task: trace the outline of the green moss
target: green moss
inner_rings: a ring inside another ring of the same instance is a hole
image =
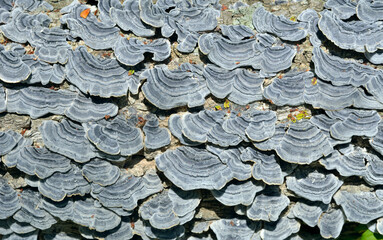
[[[252,23],[252,16],[255,9],[263,5],[259,2],[247,7],[241,7],[237,9],[233,10],[226,10],[232,12],[233,16],[233,25],[244,25],[249,27],[252,29],[254,29],[254,27]]]

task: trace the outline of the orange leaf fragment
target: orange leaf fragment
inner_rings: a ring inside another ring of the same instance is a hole
[[[221,12],[222,11],[224,11],[228,9],[228,7],[226,5],[222,4]]]
[[[317,83],[317,78],[315,77],[313,77],[311,83],[313,84],[311,85],[316,85]]]
[[[90,12],[90,8],[84,10],[80,13],[80,17],[84,18],[85,19],[86,19]]]
[[[110,115],[105,115],[104,117],[107,121],[111,116]]]

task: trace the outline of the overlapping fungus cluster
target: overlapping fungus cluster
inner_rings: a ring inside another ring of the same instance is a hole
[[[54,1],[30,0],[0,0],[0,28],[3,38],[0,52],[0,118],[25,115],[32,119],[34,129],[15,131],[1,126],[0,139],[1,172],[0,181],[0,234],[3,239],[189,239],[228,239],[274,240],[279,239],[307,239],[304,232],[311,228],[310,239],[337,238],[346,222],[368,224],[371,231],[383,233],[383,125],[379,111],[383,109],[383,72],[376,64],[383,64],[383,2],[366,0],[328,0],[323,11],[305,10],[295,19],[275,15],[259,5],[252,14],[252,26],[218,24],[218,18],[227,7],[214,0],[132,0],[99,0],[97,6],[68,0],[63,8]],[[312,62],[309,70],[292,67],[298,50],[296,45],[307,41],[311,43]],[[199,55],[199,63],[187,62],[170,68],[169,58],[174,52]],[[343,49],[365,59],[343,58],[327,49]],[[203,212],[223,208],[227,214],[208,219]],[[138,173],[125,169],[144,162],[152,166]],[[302,110],[298,115],[283,117],[283,109],[298,108]],[[237,2],[228,9],[233,12],[248,5]],[[22,184],[16,185],[12,177],[21,176]],[[51,13],[61,18],[52,20]],[[131,103],[128,99],[137,99],[138,103]]]

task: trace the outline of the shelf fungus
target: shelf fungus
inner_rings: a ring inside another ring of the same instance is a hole
[[[139,212],[141,219],[148,220],[150,224],[153,228],[160,229],[170,229],[178,225],[182,225],[187,222],[189,222],[193,217],[195,213],[195,208],[199,205],[200,199],[199,195],[196,191],[185,192],[174,188],[169,190],[165,190],[161,193],[155,196],[146,202],[140,207]]]
[[[121,9],[117,7],[110,7],[110,16],[113,22],[115,22],[121,29],[125,31],[129,31],[133,32],[136,36],[145,37],[150,37],[155,35],[154,28],[146,24],[142,21],[140,17],[139,0],[128,0],[123,2],[123,8]]]
[[[153,171],[149,171],[142,177],[136,177],[132,175],[125,173],[121,173],[119,178],[116,183],[108,186],[101,186],[97,184],[92,184],[91,194],[95,199],[99,200],[102,205],[106,207],[117,208],[121,208],[128,211],[132,210],[137,207],[138,201],[147,197],[155,193],[160,192],[163,188],[162,184],[157,174]]]
[[[371,147],[382,155],[383,155],[383,122],[380,122],[378,126],[378,131],[376,135],[374,136],[369,140]]]
[[[280,215],[285,208],[290,204],[289,198],[281,193],[277,187],[268,187],[258,195],[256,196],[254,201],[247,209],[246,213],[247,217],[254,221],[259,221],[272,222],[277,221],[280,217]]]
[[[344,190],[340,189],[334,196],[336,203],[342,207],[343,211],[346,216],[348,221],[361,223],[362,224],[366,224],[369,222],[382,216],[383,212],[383,201],[378,197],[376,192],[356,191],[358,192]]]
[[[28,223],[34,227],[38,229],[44,230],[48,229],[57,222],[53,216],[45,210],[39,207],[42,198],[39,193],[29,189],[25,189],[20,195],[20,203],[21,207],[13,216],[14,219],[20,222]]]
[[[344,224],[346,220],[346,219],[342,211],[343,210],[337,209],[332,208],[322,214],[318,222],[318,226],[320,230],[320,233],[322,237],[327,239],[330,238],[338,238],[341,233]]]
[[[226,36],[232,41],[240,41],[246,38],[250,38],[250,37],[255,35],[254,31],[252,29],[245,25],[220,25],[221,31],[222,31],[222,35]]]
[[[272,222],[267,222],[265,223],[263,228],[260,233],[261,236],[263,236],[263,240],[284,239],[288,238],[290,236],[295,233],[296,233],[300,230],[300,226],[301,226],[300,222],[295,219],[291,219],[287,217],[281,217],[278,221]]]
[[[111,121],[101,120],[101,122],[96,124],[91,124],[85,129],[87,138],[95,145],[97,149],[107,154],[114,155],[130,156],[140,151],[143,147],[143,135],[140,129],[133,125],[131,121],[126,121],[123,116],[119,115]]]
[[[6,112],[6,95],[5,90],[2,85],[1,83],[0,86],[0,113],[4,112],[5,110]]]
[[[303,170],[299,169],[295,171],[293,176],[286,177],[286,184],[288,189],[292,191],[299,196],[312,201],[321,201],[326,204],[330,203],[332,198],[335,193],[342,185],[343,181],[338,179],[335,175],[330,173],[326,174],[316,170],[315,171]]]
[[[257,32],[264,33],[271,33],[284,40],[291,41],[299,41],[305,38],[307,34],[307,23],[294,21],[288,19],[284,16],[276,16],[269,12],[263,7],[258,7],[254,12],[252,17],[252,21],[255,28]]]
[[[70,164],[71,160],[64,156],[51,151],[44,147],[40,148],[33,147],[29,145],[29,141],[25,141],[25,145],[21,146],[20,149],[11,152],[3,157],[3,163],[8,167],[16,167],[21,171],[29,175],[37,175],[40,179],[44,179],[49,177],[56,172],[64,173],[69,171],[72,168]]]
[[[60,28],[49,28],[43,27],[40,29],[36,29],[35,31],[31,31],[29,38],[28,36],[28,41],[35,49],[34,54],[41,60],[50,63],[56,63],[65,64],[67,61],[69,56],[69,52],[71,49],[70,45],[66,41],[69,31],[68,30],[64,30]]]
[[[6,219],[10,217],[16,213],[22,206],[22,203],[21,203],[16,191],[10,186],[5,178],[1,177],[0,178],[0,219]]]
[[[212,64],[208,64],[204,69],[203,74],[206,80],[207,86],[212,94],[216,97],[221,99],[226,98],[231,101],[240,105],[245,105],[255,101],[263,99],[262,94],[262,85],[264,78],[259,75],[259,73],[254,72],[241,68],[236,69],[231,71],[221,68]]]
[[[14,51],[7,51],[4,49],[0,49],[0,80],[7,83],[18,83],[27,80],[28,78],[31,74],[31,70],[29,66],[23,62],[20,56]]]
[[[143,61],[145,57],[143,53],[152,53],[153,55],[152,60],[159,62],[166,60],[170,56],[171,48],[169,40],[163,38],[152,40],[144,40],[142,41],[138,39],[134,38],[129,39],[121,37],[116,43],[114,47],[114,53],[118,61],[125,65],[130,66],[134,66]]]
[[[219,190],[212,190],[212,195],[220,202],[226,206],[230,206],[243,205],[248,206],[253,203],[256,194],[264,189],[265,185],[261,182],[251,180],[243,182],[241,181],[234,180],[229,183],[223,188]]]
[[[244,219],[232,218],[233,219],[228,218],[230,219],[222,219],[214,221],[210,226],[210,227],[214,233],[215,233],[218,240],[228,240],[237,238],[242,239],[252,239],[253,236],[255,236],[257,231],[259,231],[260,227],[260,226],[259,222],[256,222],[248,221]]]
[[[305,200],[299,200],[301,201],[295,203],[293,207],[291,209],[291,214],[295,217],[300,219],[306,224],[311,227],[315,227],[317,225],[320,218],[323,212],[327,211],[329,207],[329,204],[325,204],[321,202],[313,202]]]
[[[383,48],[382,33],[383,26],[382,22],[377,21],[372,23],[361,21],[351,21],[349,22],[343,21],[333,12],[327,10],[321,11],[321,17],[319,21],[318,25],[320,29],[327,38],[340,48],[348,50],[352,50],[363,53],[367,51],[368,52],[374,52],[378,50]]]
[[[81,12],[89,8],[87,6],[83,5],[75,1],[70,5],[61,9],[61,13],[64,15],[60,18],[61,23],[67,24],[70,31],[70,36],[74,38],[79,37],[84,41],[86,45],[94,49],[102,50],[112,48],[119,37],[119,29],[116,27],[114,27],[115,24],[111,22],[100,22],[94,14],[90,14],[85,17],[81,17]]]
[[[143,126],[143,131],[145,134],[145,146],[147,149],[154,150],[159,149],[168,145],[171,143],[171,135],[169,130],[165,128],[159,127],[159,120],[156,115],[152,114],[147,114],[149,115],[145,116],[146,120],[147,120],[144,127]]]
[[[203,149],[182,146],[174,150],[168,150],[164,153],[156,156],[155,160],[158,169],[163,172],[167,178],[180,188],[186,191],[190,190],[199,189],[218,190],[222,188],[237,175],[244,180],[245,180],[251,177],[251,167],[240,163],[240,160],[235,158],[228,158],[226,164],[217,156]]]
[[[336,169],[341,176],[349,177],[347,176],[365,176],[367,169],[366,162],[370,162],[372,158],[370,154],[369,154],[359,147],[354,148],[352,144],[348,144],[340,149],[341,150],[336,150],[328,156],[320,159],[320,163],[325,166],[326,169],[331,170]]]
[[[52,20],[48,15],[41,13],[33,15],[28,14],[23,12],[21,8],[16,8],[11,11],[10,20],[5,24],[0,27],[1,30],[6,38],[19,43],[26,43],[32,31],[36,27],[49,27]]]
[[[118,226],[121,222],[121,218],[116,213],[101,206],[92,198],[80,199],[67,198],[60,202],[55,202],[45,199],[42,202],[41,207],[56,217],[63,221],[71,221],[82,226],[85,226],[92,230],[95,230],[99,232],[104,232],[112,229]]]
[[[308,121],[302,120],[289,126],[284,135],[275,149],[277,153],[283,160],[291,163],[304,164],[309,164],[312,162],[317,160],[323,156],[329,155],[332,151],[332,147],[328,139],[316,126],[312,124]]]
[[[359,0],[357,5],[356,10],[357,17],[361,20],[365,22],[376,22],[380,20],[383,20],[382,13],[383,15],[383,3],[380,1],[375,1]]]
[[[3,132],[4,131],[0,131],[0,147],[1,145],[0,152],[0,156],[5,155],[14,149],[22,139],[23,138],[22,135],[11,130],[10,130]]]
[[[90,193],[91,188],[90,184],[83,176],[81,170],[77,166],[72,164],[71,169],[67,172],[63,173],[57,172],[45,179],[38,179],[37,185],[39,192],[44,196],[57,202],[62,201],[66,197],[77,195],[83,196],[88,193]]]
[[[210,92],[206,86],[206,82],[202,77],[195,73],[179,69],[175,70],[170,70],[164,65],[158,65],[151,69],[146,70],[140,75],[140,79],[146,79],[146,82],[143,84],[142,89],[146,99],[151,103],[160,109],[167,110],[178,107],[187,105],[190,108],[204,105],[205,98]]]
[[[36,59],[31,55],[25,55],[22,57],[22,61],[28,65],[31,70],[31,74],[30,75],[25,82],[29,84],[41,83],[42,85],[46,85],[50,83],[57,84],[61,84],[65,79],[65,69],[62,65],[58,64],[51,65],[38,59]]]
[[[380,115],[374,110],[362,110],[348,109],[344,109],[339,111],[326,111],[326,114],[331,118],[339,120],[334,124],[330,127],[330,133],[333,138],[341,140],[345,140],[350,138],[353,136],[364,136],[371,137],[375,136],[378,132],[378,126],[381,120]]]
[[[51,120],[43,122],[39,129],[42,135],[43,140],[46,147],[52,151],[56,152],[74,160],[83,163],[88,161],[93,158],[97,156],[96,150],[88,140],[85,136],[85,129],[79,124],[65,119],[59,123]]]
[[[287,45],[281,46],[263,45],[257,37],[251,39],[243,40],[239,42],[234,42],[223,37],[215,33],[202,34],[198,41],[200,51],[208,57],[210,61],[222,68],[229,70],[231,70],[239,67],[248,66],[261,70],[261,74],[275,74],[275,73],[290,67],[296,52],[291,46]]]
[[[80,46],[70,54],[68,63],[66,65],[66,74],[68,81],[77,86],[80,90],[86,94],[88,93],[94,96],[99,96],[104,98],[108,98],[112,96],[118,97],[127,95],[128,90],[136,94],[138,90],[138,85],[133,81],[131,79],[128,68],[123,66],[115,59],[96,57],[87,52],[86,47]]]
[[[359,3],[352,0],[329,0],[325,3],[324,7],[331,10],[334,13],[341,19],[345,20],[356,14],[356,11],[357,3]]]
[[[311,81],[315,75],[311,71],[303,72],[291,71],[278,78],[274,78],[271,84],[264,88],[263,94],[265,98],[271,100],[275,105],[280,106],[288,105],[291,106],[297,106],[301,105],[305,103],[304,97],[305,83],[307,81]]]

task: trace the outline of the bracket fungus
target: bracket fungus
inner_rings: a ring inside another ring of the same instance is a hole
[[[171,52],[170,43],[168,39],[162,38],[153,40],[147,42],[146,40],[142,41],[138,39],[134,38],[127,39],[121,37],[116,43],[113,49],[115,54],[118,61],[128,66],[134,66],[143,61],[145,57],[144,58],[144,53],[148,52],[153,54],[152,60],[160,62],[163,61],[169,57]]]
[[[163,187],[159,178],[157,174],[153,171],[149,171],[142,177],[136,177],[126,173],[121,173],[119,178],[116,183],[109,186],[101,186],[97,184],[92,184],[92,189],[91,194],[95,199],[99,200],[102,205],[106,207],[110,207],[121,208],[125,210],[132,210],[136,207],[138,201],[147,197],[153,194],[161,191]]]
[[[146,121],[147,119],[145,126],[143,127],[143,131],[145,134],[145,146],[147,149],[154,150],[159,149],[170,144],[171,140],[171,136],[169,130],[165,128],[159,127],[159,121],[155,114],[150,114],[146,116]]]
[[[301,170],[299,169],[295,171],[294,176],[287,176],[286,181],[287,189],[292,191],[299,196],[312,201],[321,201],[326,204],[330,203],[332,198],[336,191],[340,188],[344,181],[338,179],[335,175],[330,173],[328,174],[323,173],[316,170],[314,171],[308,172],[308,170]]]
[[[236,69],[231,71],[218,67],[212,64],[207,64],[203,71],[203,76],[205,77],[207,86],[212,94],[216,97],[222,99],[227,97],[227,99],[240,105],[244,105],[258,100],[262,100],[262,91],[261,87],[263,82],[263,78],[257,73],[241,68]]]
[[[111,22],[102,22],[98,21],[96,16],[92,14],[88,14],[86,18],[81,17],[81,12],[88,8],[87,6],[74,2],[74,4],[61,9],[61,13],[64,13],[60,20],[62,23],[66,23],[70,31],[70,35],[75,38],[79,37],[84,40],[85,44],[91,48],[100,50],[112,48],[119,37],[119,29],[116,27],[114,27],[115,24]]]
[[[255,197],[254,201],[247,209],[246,213],[247,217],[254,221],[274,222],[278,220],[281,213],[290,203],[289,198],[281,193],[278,188],[274,187],[268,187]]]
[[[80,46],[70,54],[68,63],[66,65],[66,74],[68,81],[72,83],[76,86],[83,92],[94,96],[98,96],[106,98],[113,96],[117,97],[126,95],[129,90],[136,94],[138,86],[135,86],[135,83],[130,80],[129,69],[120,64],[116,59],[100,58],[94,56],[87,52],[86,47]]]
[[[12,216],[13,215],[22,207],[22,203],[21,203],[16,191],[7,183],[7,180],[1,177],[0,180],[0,219],[7,219],[7,218]]]
[[[167,110],[186,105],[189,107],[193,107],[202,106],[205,100],[205,98],[210,92],[207,87],[204,79],[193,72],[185,71],[181,69],[174,70],[170,70],[164,65],[158,65],[151,69],[147,69],[140,75],[140,79],[146,79],[146,82],[143,84],[142,89],[146,99],[151,103],[160,109]]]
[[[143,135],[140,129],[136,128],[131,122],[127,122],[123,117],[119,115],[111,121],[106,123],[100,124],[91,124],[86,131],[86,135],[90,142],[92,142],[99,150],[103,152],[111,155],[115,155],[119,154],[123,156],[130,156],[140,151],[143,147]]]
[[[237,174],[245,178],[249,178],[251,169],[240,165],[237,168],[238,163],[234,162],[239,160],[229,159],[228,163],[224,164],[217,156],[203,149],[181,146],[175,150],[168,150],[164,153],[157,156],[155,159],[157,167],[160,171],[164,172],[165,176],[173,182],[177,186],[185,191],[199,189],[218,190],[222,188]],[[244,170],[247,175],[242,175]]]
[[[213,222],[210,226],[212,230],[216,235],[218,240],[226,240],[238,238],[243,239],[252,239],[252,238],[255,234],[255,232],[259,230],[260,226],[260,224],[256,222],[253,222],[242,219],[232,218],[234,219],[221,219]]]
[[[4,49],[0,49],[0,80],[7,83],[18,83],[24,81],[30,76],[31,72],[31,70],[28,65],[23,62],[20,56],[19,56],[13,51],[7,51]]]
[[[297,41],[301,40],[306,37],[307,33],[307,24],[303,22],[299,22],[290,20],[283,16],[276,16],[266,10],[261,6],[256,9],[253,14],[252,19],[253,24],[257,32],[263,33],[267,32],[275,35],[280,38],[284,40],[291,41]]]
[[[319,226],[321,236],[327,239],[330,238],[335,238],[339,237],[340,234],[346,219],[341,209],[334,209],[332,208],[322,214],[318,222],[318,228]]]
[[[376,192],[372,192],[360,191],[356,192],[344,190],[340,189],[333,197],[337,204],[341,206],[346,217],[348,221],[361,223],[362,224],[366,224],[371,221],[380,217],[383,213],[383,201],[378,197]]]
[[[316,126],[307,121],[304,120],[291,125],[290,125],[288,129],[280,141],[278,146],[275,149],[277,153],[283,160],[291,163],[304,164],[308,164],[312,162],[317,160],[323,156],[329,155],[332,151],[332,147],[328,139]]]
[[[248,38],[254,35],[254,33],[252,29],[245,25],[220,25],[221,31],[222,31],[222,35],[226,36],[232,41],[239,41],[245,39],[243,38]]]
[[[254,39],[249,39],[236,42],[231,41],[215,33],[208,33],[200,36],[198,43],[200,51],[208,57],[210,61],[222,68],[229,70],[245,66],[251,66],[255,69],[260,69],[261,73],[270,74],[289,68],[296,53],[296,50],[287,45],[283,46],[270,46],[272,45],[264,46],[257,38],[257,34]],[[247,50],[251,48],[251,52]]]
[[[264,184],[260,182],[252,180],[247,181],[243,182],[234,180],[226,185],[225,187],[219,190],[212,190],[212,195],[220,202],[226,206],[230,206],[243,205],[247,206],[251,204],[254,200],[256,194],[264,189]]]
[[[320,218],[323,212],[327,211],[328,207],[329,209],[329,204],[325,204],[321,202],[302,201],[298,201],[300,202],[295,203],[291,210],[292,215],[300,219],[306,224],[311,227],[315,227],[317,225]]]

